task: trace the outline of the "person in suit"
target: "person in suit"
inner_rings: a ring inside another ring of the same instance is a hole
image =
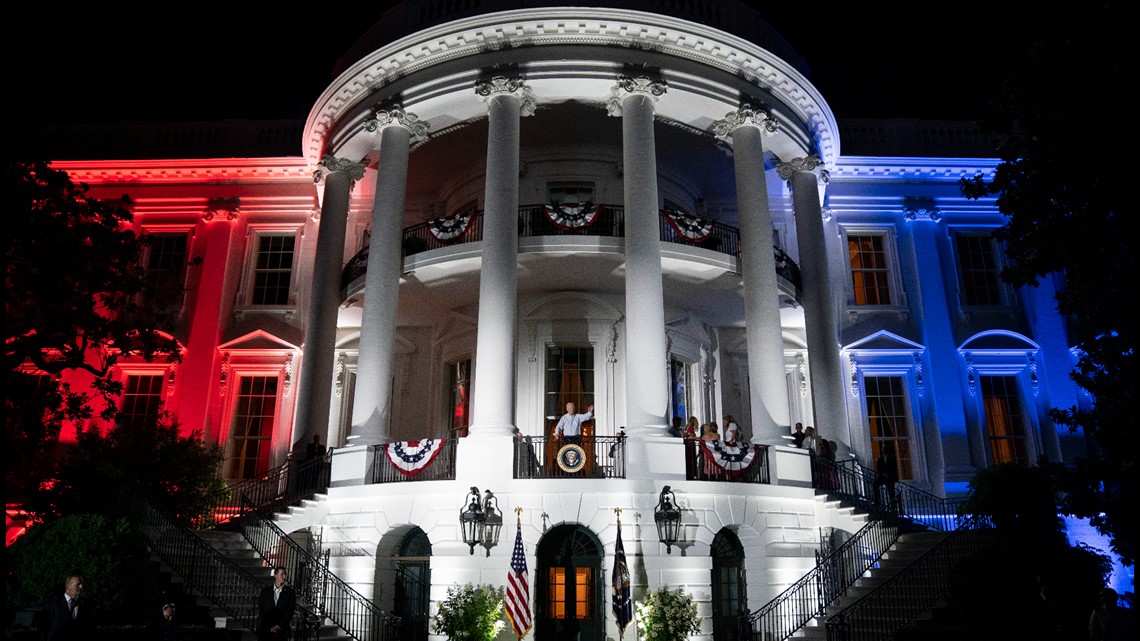
[[[277,566],[273,571],[274,583],[262,589],[259,599],[259,623],[257,633],[259,641],[284,641],[288,639],[291,631],[291,625],[295,610],[296,604],[295,592],[292,586],[286,585],[287,575],[285,568]]]
[[[83,588],[83,577],[76,572],[65,578],[63,595],[57,595],[49,599],[44,606],[44,623],[41,636],[42,641],[85,641],[94,638],[95,618],[94,608],[89,601],[81,599]]]

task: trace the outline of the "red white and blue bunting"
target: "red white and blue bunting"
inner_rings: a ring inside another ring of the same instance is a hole
[[[674,210],[663,210],[659,213],[665,217],[675,232],[685,240],[692,242],[700,242],[708,238],[713,232],[715,225],[715,221],[690,215]]]
[[[460,236],[465,232],[472,217],[473,211],[468,211],[459,213],[449,217],[436,218],[427,221],[427,225],[430,231],[435,238],[444,242],[452,240]]]
[[[549,220],[556,226],[564,230],[573,230],[585,228],[591,226],[596,220],[603,208],[600,204],[596,206],[591,203],[566,203],[559,205],[545,205],[544,210]]]
[[[389,443],[385,445],[388,459],[399,473],[408,477],[413,477],[418,475],[428,468],[443,448],[447,439],[423,439],[418,440]]]
[[[756,459],[756,450],[750,443],[742,441],[733,446],[721,441],[703,441],[698,441],[701,447],[706,462],[724,471],[727,475],[732,476],[738,475],[746,471]]]

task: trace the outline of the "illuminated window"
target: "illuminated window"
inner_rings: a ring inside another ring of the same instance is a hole
[[[969,234],[963,233],[956,236],[958,262],[960,274],[962,303],[967,306],[1003,305],[1002,294],[1002,287],[999,276],[1000,270],[997,251],[994,239],[988,234]]]
[[[589,347],[570,347],[552,346],[547,349],[546,398],[545,406],[547,420],[556,420],[564,413],[566,404],[572,401],[576,406],[576,412],[583,413],[589,405],[594,404],[594,373],[593,350]]]
[[[868,421],[872,447],[872,460],[877,460],[883,448],[889,448],[894,454],[898,466],[899,478],[905,480],[914,479],[913,463],[911,453],[911,427],[906,409],[907,403],[904,387],[904,378],[897,376],[864,377]]]
[[[672,406],[672,416],[681,418],[683,422],[690,416],[696,416],[695,409],[692,405],[693,392],[690,373],[692,366],[681,361],[674,359],[670,361],[670,381],[671,391],[670,395]]]
[[[161,309],[167,309],[181,306],[184,295],[184,286],[187,263],[187,233],[147,233],[146,238],[145,267],[147,291],[146,299],[149,304]]]
[[[853,302],[857,305],[886,305],[891,304],[889,261],[886,245],[886,238],[884,234],[861,234],[848,233],[847,240],[852,286]]]
[[[593,568],[587,567],[570,568],[571,572],[567,574],[567,568],[556,567],[548,569],[548,598],[548,617],[555,619],[588,619],[593,617]]]
[[[161,374],[146,375],[127,375],[118,416],[118,420],[123,426],[136,427],[153,424],[159,415],[162,403],[162,392],[165,376]]]
[[[449,387],[447,409],[449,437],[466,437],[470,419],[470,382],[471,360],[467,359],[463,361],[449,365],[447,374]]]
[[[243,479],[256,478],[267,472],[275,424],[278,381],[277,376],[250,376],[241,378],[233,416],[231,432],[231,453],[227,477],[231,479]]]
[[[980,383],[985,411],[986,429],[990,447],[991,460],[993,464],[1010,463],[1028,464],[1029,460],[1025,417],[1022,410],[1016,378],[1011,376],[981,376]]]
[[[257,247],[253,262],[250,286],[250,305],[269,305],[278,306],[290,304],[290,295],[296,238],[294,234],[261,234],[256,237]]]

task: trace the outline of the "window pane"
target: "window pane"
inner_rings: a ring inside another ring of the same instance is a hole
[[[267,472],[274,425],[278,378],[274,377],[244,377],[240,380],[238,397],[236,401],[231,433],[232,449],[228,477],[232,479],[242,479],[255,478]]]
[[[551,618],[558,619],[566,619],[565,601],[566,597],[565,570],[562,568],[549,568],[549,606],[548,610]]]
[[[989,236],[962,234],[957,236],[958,255],[962,281],[961,285],[964,304],[972,306],[977,305],[998,305],[1002,303],[999,279],[999,273],[993,239]]]
[[[877,460],[883,448],[891,448],[898,464],[899,478],[905,480],[914,479],[910,441],[912,432],[906,408],[906,396],[902,377],[888,376],[886,377],[865,377],[864,381],[869,427],[872,444],[872,460]]]
[[[1022,410],[1015,377],[1006,376],[982,376],[981,384],[987,432],[990,444],[992,464],[1015,463],[1027,464],[1029,460],[1026,438],[1025,419]]]
[[[848,235],[848,246],[854,302],[859,305],[885,305],[891,303],[888,276],[888,263],[884,245],[884,235]]]
[[[469,393],[471,361],[469,359],[448,366],[449,393],[447,411],[449,418],[449,437],[466,437],[470,419],[470,397]]]
[[[568,347],[552,346],[547,349],[546,394],[545,408],[547,420],[555,420],[564,413],[566,403],[574,402],[578,413],[584,412],[588,406],[594,404],[594,373],[593,350],[589,347]]]
[[[259,236],[258,248],[253,275],[251,305],[288,305],[292,270],[295,237],[291,235],[271,236]]]
[[[156,420],[160,412],[162,387],[165,377],[161,374],[155,375],[131,375],[127,377],[120,407],[118,418],[120,423],[129,427],[136,427],[151,424]]]
[[[155,307],[167,308],[181,305],[184,293],[184,282],[187,263],[187,235],[183,233],[153,233],[146,236],[147,248],[145,270],[146,270],[147,302]]]

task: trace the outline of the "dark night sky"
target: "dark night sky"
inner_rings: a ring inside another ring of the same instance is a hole
[[[200,2],[180,8],[167,4],[123,2],[70,6],[50,2],[6,3],[6,40],[12,65],[6,75],[9,116],[48,121],[93,122],[124,120],[181,121],[238,118],[303,118],[330,80],[334,63],[383,12],[383,1],[360,6],[351,3],[274,5],[233,1],[228,3]],[[931,6],[889,1],[863,4],[761,2],[761,12],[807,60],[815,83],[838,117],[900,117],[971,119],[981,116],[985,103],[1035,33],[1033,25],[1046,19],[1040,6],[1023,9],[949,5]]]

